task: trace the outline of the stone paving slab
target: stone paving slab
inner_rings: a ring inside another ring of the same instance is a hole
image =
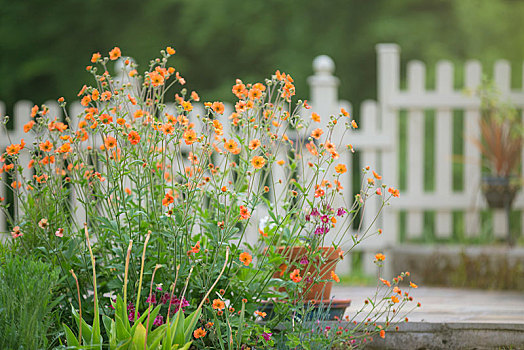
[[[524,293],[511,291],[492,291],[423,287],[412,289],[411,296],[423,305],[415,310],[409,315],[410,322],[447,323],[495,323],[524,324]],[[376,287],[347,287],[335,285],[331,294],[337,299],[352,299],[351,305],[346,311],[346,315],[352,315],[362,307],[365,299],[375,293]]]
[[[524,293],[518,292],[472,290],[424,287],[420,287],[410,292],[417,302],[421,302],[422,307],[416,309],[409,316],[410,321],[406,323],[401,323],[399,332],[388,332],[385,339],[376,338],[366,349],[398,349],[411,350],[454,349],[474,350],[487,349],[524,349]],[[377,288],[367,287],[354,287],[334,286],[332,294],[336,299],[352,298],[352,304],[346,311],[346,315],[352,316],[361,308],[367,296],[372,296]]]

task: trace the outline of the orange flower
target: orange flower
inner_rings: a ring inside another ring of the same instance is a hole
[[[320,187],[316,189],[314,197],[315,196],[316,198],[323,197],[325,195],[325,191],[321,188]]]
[[[132,130],[134,131],[129,132],[128,137],[129,142],[134,145],[138,144],[140,142],[141,138],[137,131]]]
[[[254,313],[255,315],[263,318],[267,316],[266,312],[262,312],[257,310]]]
[[[12,156],[18,154],[21,149],[20,145],[16,144],[12,144],[8,146],[7,146],[6,150],[7,154]]]
[[[279,160],[276,162],[278,165],[282,165],[281,166],[285,164],[285,161],[283,160]]]
[[[197,140],[196,133],[195,131],[191,129],[187,129],[183,134],[183,137],[185,141],[186,145],[190,145],[194,143]]]
[[[83,86],[77,95],[78,96],[82,96],[80,95],[84,94],[87,89],[87,85],[83,85]],[[36,111],[38,111],[38,108],[35,104],[35,107],[33,107],[33,111],[36,106]],[[34,117],[33,114],[32,116]]]
[[[374,171],[372,171],[372,172],[374,176],[377,180],[381,180],[382,178],[383,177],[379,175]]]
[[[115,47],[109,52],[109,56],[111,60],[115,60],[121,57],[121,52],[120,48],[116,47]]]
[[[336,149],[335,144],[329,141],[326,141],[325,145],[325,149],[332,154],[336,153]]]
[[[334,281],[338,283],[340,282],[340,278],[339,277],[335,272],[331,271],[331,277]]]
[[[207,333],[204,329],[204,328],[201,327],[197,329],[193,332],[194,337],[197,339],[204,337]]]
[[[90,101],[91,103],[91,97],[89,95],[85,95],[82,99],[81,101],[81,105],[87,107],[89,103]]]
[[[107,149],[111,149],[117,146],[117,141],[114,137],[110,136],[109,136],[104,140],[104,144]]]
[[[240,220],[242,220],[249,219],[251,215],[249,212],[249,211],[245,206],[241,205],[240,208]]]
[[[188,256],[192,254],[196,254],[199,253],[201,245],[200,247],[200,241],[199,241],[195,244],[196,245],[192,247],[187,253]]]
[[[399,197],[399,190],[391,187],[388,190],[388,192],[392,194],[393,197]]]
[[[319,128],[316,129],[312,131],[314,132],[311,133],[311,137],[316,138],[314,139],[319,139],[322,134],[323,134],[323,130]]]
[[[173,133],[174,131],[174,126],[170,123],[165,123],[167,124],[163,124],[161,128],[162,132],[166,135],[169,135]]]
[[[57,149],[56,150],[57,153],[61,153],[63,154],[71,152],[71,145],[68,141],[68,143],[64,143],[62,146]]]
[[[13,226],[13,232],[12,230],[11,234],[14,239],[24,235],[23,234],[19,226],[15,226],[14,228]]]
[[[104,124],[108,124],[112,122],[113,121],[113,117],[110,115],[106,113],[103,113],[100,117],[100,121]]]
[[[389,287],[391,287],[391,283],[387,280],[380,278],[379,278],[381,282],[385,285]]]
[[[392,295],[394,296],[391,296],[391,299],[393,303],[399,303],[399,299],[396,295]]]
[[[347,167],[343,164],[339,164],[335,167],[335,171],[340,174],[342,174],[346,172],[347,172]]]
[[[167,206],[174,202],[174,198],[171,190],[169,190],[165,195],[165,196],[162,201],[162,205],[165,206]]]
[[[99,99],[100,94],[98,90],[96,89],[94,89],[92,93],[92,100],[95,101]]]
[[[143,117],[145,113],[143,110],[139,109],[136,111],[135,111],[134,115],[133,115],[135,119],[137,119]]]
[[[341,108],[341,114],[344,116],[349,117],[349,113],[343,108]]]
[[[352,120],[351,122],[351,126],[355,129],[359,128],[358,127],[358,126],[355,120]]]
[[[106,91],[102,93],[101,98],[102,101],[107,101],[111,98],[112,94],[110,91]]]
[[[237,79],[236,81],[236,85],[233,86],[232,91],[235,96],[240,99],[245,97],[247,91],[245,86],[242,82],[241,80]]]
[[[164,84],[164,77],[160,74],[157,72],[155,71],[148,74],[151,81],[151,83],[155,88]]]
[[[261,144],[261,143],[258,139],[255,139],[251,140],[249,144],[249,148],[250,150],[254,150],[258,148]]]
[[[212,308],[216,310],[223,310],[225,308],[225,304],[222,300],[218,299],[214,299],[212,304]]]
[[[418,287],[415,283],[411,282],[410,283],[410,287],[414,288],[418,288]]]
[[[48,140],[46,140],[46,141],[39,144],[39,147],[41,151],[46,152],[51,152],[53,148],[53,144]]]
[[[170,55],[174,55],[176,51],[171,47],[167,47],[166,50],[166,52]]]
[[[24,125],[23,129],[25,133],[27,133],[32,129],[35,124],[35,122],[31,120],[32,121],[30,121]]]
[[[193,107],[191,103],[192,102],[187,101],[183,101],[181,104],[184,110],[189,112],[190,111],[194,108]]]
[[[385,337],[385,330],[381,329],[383,330],[380,330],[380,334],[379,332],[380,337],[384,339]]]
[[[249,253],[245,252],[244,252],[240,254],[239,259],[245,266],[249,266],[252,261],[252,257]]]
[[[300,271],[297,269],[296,269],[291,272],[290,277],[291,278],[293,282],[298,283],[302,280],[302,277],[300,275]]]
[[[251,100],[256,100],[262,97],[262,91],[257,88],[253,88],[249,91],[248,95]]]
[[[98,51],[97,53],[93,53],[91,60],[92,63],[96,63],[101,57],[101,55]]]
[[[386,257],[385,256],[384,254],[380,253],[376,254],[375,257],[376,261],[384,261]]]
[[[314,143],[312,141],[308,143],[307,142],[306,147],[310,153],[314,156],[318,156],[318,152],[316,147]]]
[[[193,100],[198,102],[200,99],[200,98],[197,92],[193,91],[191,93],[191,99],[193,99]]]
[[[313,112],[311,116],[311,119],[315,122],[320,122],[320,117],[317,113]]]
[[[266,162],[264,158],[260,156],[255,156],[251,159],[251,163],[255,169],[260,169],[264,166]]]
[[[225,149],[233,154],[237,154],[240,153],[240,148],[239,148],[237,143],[232,139],[229,140],[225,142],[224,147]]]
[[[214,111],[219,114],[223,114],[225,108],[223,103],[221,102],[213,102],[212,106],[211,107],[213,110]]]

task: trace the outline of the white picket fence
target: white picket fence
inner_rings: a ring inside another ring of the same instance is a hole
[[[399,212],[406,212],[405,237],[409,239],[420,237],[423,229],[425,211],[436,211],[435,237],[443,239],[451,238],[453,231],[452,212],[463,212],[465,216],[465,233],[472,237],[480,232],[480,211],[485,209],[486,205],[480,191],[481,168],[479,151],[469,139],[479,137],[480,99],[473,94],[466,94],[463,89],[475,90],[481,84],[482,70],[480,63],[473,61],[465,62],[465,88],[455,89],[453,66],[448,60],[437,63],[436,72],[436,90],[427,90],[425,82],[425,65],[417,60],[407,63],[407,90],[400,89],[400,48],[394,44],[378,44],[377,48],[378,62],[378,101],[365,101],[360,108],[360,129],[346,134],[343,144],[351,143],[361,154],[360,164],[353,164],[349,151],[341,149],[340,159],[351,166],[363,167],[369,165],[383,176],[384,182],[397,188],[400,182],[399,141],[399,111],[407,111],[407,187],[374,225],[383,228],[383,234],[366,241],[362,246],[367,255],[386,249],[399,243]],[[323,117],[321,127],[325,125],[329,115],[339,113],[341,106],[352,113],[350,102],[338,100],[339,79],[333,75],[335,68],[333,61],[327,56],[318,56],[313,63],[314,75],[309,78],[311,109]],[[457,193],[452,187],[453,144],[452,129],[455,109],[463,111],[464,119],[464,136],[461,140],[464,157],[464,189]],[[424,191],[424,143],[426,110],[435,110],[435,192]],[[0,149],[4,150],[13,141],[25,138],[27,145],[32,143],[30,134],[24,134],[22,127],[30,118],[30,110],[33,104],[28,101],[19,101],[14,108],[14,130],[7,134],[0,129]],[[499,60],[494,65],[494,79],[504,98],[509,99],[518,109],[524,109],[524,88],[516,91],[510,88],[510,66],[507,61]],[[501,211],[494,211],[493,230],[496,236],[503,237],[506,231],[505,214]],[[353,195],[352,180],[348,171],[343,192],[349,202]],[[368,209],[364,216],[364,221],[369,224],[374,210],[378,205],[376,201],[368,204]],[[520,192],[514,204],[516,210],[524,209],[524,195]],[[60,117],[60,111],[55,102],[47,102],[51,112]],[[6,232],[6,220],[0,220],[0,232]],[[77,102],[71,106],[72,114],[81,109]],[[0,197],[4,197],[7,189],[0,185]],[[5,107],[0,101],[0,116],[5,115]],[[522,212],[522,227],[524,227],[524,210]]]

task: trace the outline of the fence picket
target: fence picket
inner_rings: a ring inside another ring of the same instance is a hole
[[[408,155],[407,184],[406,196],[413,198],[421,196],[424,191],[424,146],[425,115],[423,109],[410,109],[408,113],[407,151]],[[408,90],[413,96],[422,95],[425,89],[425,67],[423,63],[418,61],[409,62],[407,69],[408,78]],[[407,237],[411,239],[419,237],[423,230],[423,210],[413,210],[408,212],[407,217]]]
[[[471,140],[480,138],[480,129],[479,124],[480,114],[478,108],[467,108],[464,113],[465,118],[464,131],[464,157],[465,161],[464,168],[464,192],[468,199],[470,204],[466,209],[465,218],[465,234],[469,237],[479,233],[480,229],[480,217],[478,209],[480,201],[480,183],[481,157],[478,149]],[[481,64],[477,61],[467,61],[465,68],[465,87],[472,96],[477,88],[481,82],[482,69]]]
[[[438,108],[436,114],[436,141],[435,148],[436,158],[435,162],[436,178],[436,190],[437,194],[445,197],[450,197],[452,190],[452,132],[453,128],[452,119],[452,112],[450,108]],[[442,61],[437,64],[437,79],[436,84],[438,93],[447,94],[453,91],[453,65],[448,61]],[[452,216],[449,210],[437,211],[435,234],[438,238],[449,238],[452,234]]]

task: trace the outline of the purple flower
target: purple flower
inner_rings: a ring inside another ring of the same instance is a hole
[[[130,302],[127,307],[128,312],[129,311],[133,310],[134,312],[135,308],[135,307],[133,303],[131,302]]]
[[[156,294],[152,294],[147,298],[146,303],[156,304],[157,300],[156,299]]]
[[[169,300],[170,296],[169,297],[169,293],[164,293],[161,298],[160,301],[162,304],[166,304]]]
[[[324,224],[325,223],[329,222],[329,219],[327,215],[323,215],[321,216],[321,220]]]
[[[183,297],[180,301],[177,297],[173,297],[175,298],[171,299],[171,305],[175,306],[174,307],[172,312],[175,313],[180,309],[182,309],[183,313],[185,311],[184,308],[190,305],[188,301]]]
[[[342,215],[346,214],[346,210],[343,208],[338,208],[337,212],[337,216],[344,216]]]
[[[309,215],[313,216],[317,216],[321,214],[319,212],[315,207],[311,212],[312,213]]]
[[[266,340],[264,341],[269,341],[272,335],[272,333],[269,333],[265,332],[261,334],[263,335],[261,336]]]
[[[128,317],[130,322],[134,322],[135,316],[135,309],[134,309],[129,312],[129,316]],[[140,318],[140,314],[141,313],[137,312],[136,311],[137,319]]]
[[[302,265],[307,265],[309,262],[307,257],[305,256],[304,256],[300,259],[299,263]]]
[[[329,230],[329,228],[325,226],[318,226],[315,230],[314,234],[317,235],[326,234]]]
[[[305,217],[305,219],[308,223],[311,219],[310,214],[306,214]]]
[[[162,315],[158,315],[155,319],[153,323],[154,326],[159,326],[163,324],[164,322],[163,317]]]

